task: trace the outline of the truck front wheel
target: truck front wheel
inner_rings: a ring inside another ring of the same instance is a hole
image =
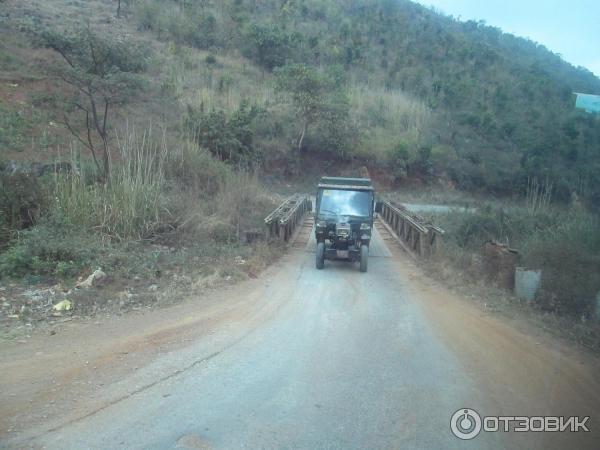
[[[361,245],[360,254],[360,271],[364,273],[365,272],[367,272],[368,264],[369,251],[369,247],[366,245]]]
[[[324,263],[325,243],[323,242],[318,242],[317,244],[316,257],[316,268],[320,270],[324,268]]]

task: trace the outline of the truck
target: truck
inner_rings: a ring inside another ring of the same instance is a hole
[[[360,263],[360,272],[367,272],[368,266],[369,248],[373,223],[375,200],[375,193],[371,180],[366,178],[323,177],[319,181],[316,199],[315,218],[316,252],[316,268],[320,270],[324,268],[326,259],[330,260],[339,259]]]

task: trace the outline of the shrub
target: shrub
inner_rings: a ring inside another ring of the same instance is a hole
[[[141,2],[136,2],[136,6],[135,11],[139,26],[140,29],[145,30],[159,31],[161,27],[159,25],[162,18],[161,11],[161,6],[159,2],[155,1],[143,1]]]
[[[265,25],[253,24],[248,31],[244,40],[247,46],[242,50],[245,56],[256,61],[258,65],[268,70],[272,70],[277,67],[283,66],[286,62],[286,58],[289,58],[295,45],[294,39],[288,34],[275,25]]]
[[[396,180],[404,179],[408,174],[408,169],[410,161],[411,161],[410,146],[407,142],[401,141],[389,151],[388,156],[389,166]]]
[[[0,173],[0,225],[2,229],[2,236],[0,236],[0,245],[4,242],[8,242],[8,236],[11,230],[18,230],[29,227],[35,223],[47,206],[47,196],[35,175],[23,173],[12,174]]]
[[[198,146],[207,150],[214,156],[223,161],[247,164],[257,158],[253,145],[254,133],[252,127],[253,120],[260,114],[260,109],[255,106],[250,106],[244,100],[237,110],[229,114],[222,111],[213,110],[205,113],[202,109],[196,109],[188,107],[187,116],[185,120],[185,128]]]
[[[28,131],[31,127],[32,123],[22,112],[4,105],[0,98],[0,149],[15,150],[22,150],[28,140]]]
[[[45,220],[38,225],[27,230],[20,232],[12,245],[4,253],[0,254],[0,276],[21,277],[27,275],[50,276],[58,276],[62,277],[75,276],[85,268],[94,264],[102,250],[97,239],[78,228],[71,225],[58,216],[54,216]]]
[[[166,168],[166,174],[170,181],[178,187],[187,192],[191,192],[194,196],[203,195],[215,195],[225,179],[229,174],[231,169],[221,161],[215,158],[206,150],[189,142],[181,146],[179,150],[170,152]]]

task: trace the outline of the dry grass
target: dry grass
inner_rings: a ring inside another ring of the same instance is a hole
[[[275,103],[276,98],[272,84],[271,76],[261,71],[241,56],[220,54],[216,55],[203,51],[171,44],[167,49],[167,68],[162,76],[162,88],[176,96],[183,105],[189,105],[197,108],[201,106],[206,110],[219,110],[232,111],[237,110],[244,100],[254,104],[266,107]],[[214,56],[215,62],[207,63],[206,59]]]
[[[168,149],[163,135],[155,142],[153,131],[149,129],[138,135],[135,130],[131,130],[123,137],[118,140],[118,164],[111,164],[111,178],[109,183],[104,184],[96,183],[88,184],[84,177],[76,173],[56,176],[54,186],[54,201],[56,210],[71,223],[97,231],[107,238],[121,240],[130,238],[139,239],[150,237],[158,228],[162,227],[169,214],[164,203],[163,191],[165,183],[165,172],[164,167]]]
[[[201,201],[187,202],[188,206],[182,209],[182,217],[178,232],[185,240],[202,239],[208,237],[217,242],[228,243],[243,241],[245,231],[260,229],[263,225],[262,220],[276,205],[276,200],[265,189],[260,183],[256,174],[243,171],[227,171],[218,181],[218,186],[213,197]]]
[[[378,161],[385,161],[390,152],[394,148],[402,141],[414,144],[419,142],[427,131],[432,119],[432,113],[423,103],[411,98],[400,90],[388,90],[381,88],[374,88],[367,85],[356,84],[349,87],[349,96],[351,108],[351,115],[357,129],[362,129],[367,137],[355,150],[355,156]]]
[[[431,111],[420,101],[413,99],[403,92],[398,90],[389,90],[378,87],[376,88],[365,85],[352,85],[349,90],[349,96],[353,114],[370,126],[392,128],[399,133],[415,132],[421,133],[428,127],[431,117]]]

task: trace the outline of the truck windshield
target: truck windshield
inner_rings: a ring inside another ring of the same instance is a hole
[[[371,193],[364,191],[358,191],[338,190],[326,189],[322,191],[319,213],[325,215],[357,216],[364,217],[370,217],[371,213]]]

